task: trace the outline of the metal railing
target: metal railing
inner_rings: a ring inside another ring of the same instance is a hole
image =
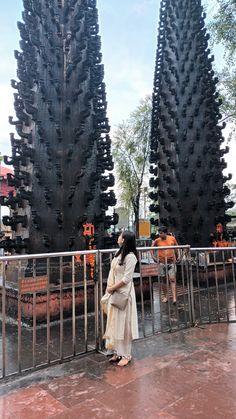
[[[193,293],[192,300],[192,305],[193,319],[194,323],[207,323],[228,321],[236,321],[236,294],[235,277],[236,255],[236,247],[213,248],[197,248],[191,249],[191,258],[189,262],[190,276],[190,280],[196,287],[192,286]]]
[[[134,272],[134,284],[135,288],[139,320],[139,334],[140,338],[150,336],[154,334],[161,333],[182,328],[187,327],[192,323],[192,318],[190,297],[190,286],[188,265],[183,258],[179,265],[179,274],[178,272],[179,282],[177,288],[177,304],[180,299],[184,309],[180,315],[176,305],[172,305],[170,285],[167,277],[162,278],[158,269],[158,263],[154,262],[153,257],[153,251],[158,252],[158,248],[154,247],[146,247],[144,248],[138,248],[139,260],[138,266],[139,266],[138,272]],[[113,256],[116,250],[105,250],[99,251],[99,286],[100,298],[103,294],[106,286],[106,279],[108,275],[109,267]],[[100,331],[99,342],[101,349],[103,346],[104,325],[107,317],[100,311]],[[180,250],[182,254],[189,253],[190,246],[173,246],[173,250]],[[169,296],[167,303],[163,303],[163,295],[162,288],[164,282]],[[170,249],[170,247],[162,247],[162,251],[166,249]],[[168,261],[166,260],[166,266]]]
[[[116,249],[112,249],[32,255],[0,257],[1,346],[2,355],[0,360],[1,378],[30,371],[47,366],[98,350],[103,349],[103,337],[106,319],[100,309],[100,300],[105,290],[110,264]],[[138,248],[139,260],[134,276],[134,280],[137,302],[140,338],[166,332],[179,330],[199,323],[228,322],[236,320],[236,295],[235,276],[236,248],[204,248],[194,249],[189,246],[176,246],[171,249],[180,253],[180,260],[176,265],[177,301],[174,306],[168,275],[169,263],[167,256],[162,262],[165,268],[165,276],[160,270],[160,264],[153,261],[153,255],[159,263],[159,252],[169,248],[156,248],[150,247]],[[167,303],[163,302],[163,287],[168,297]]]
[[[20,373],[47,366],[97,349],[98,323],[98,294],[96,265],[97,251],[87,251],[85,252],[72,252],[35,255],[1,257],[0,261],[2,272],[1,297],[1,315],[2,355],[1,372],[2,378],[16,373]]]

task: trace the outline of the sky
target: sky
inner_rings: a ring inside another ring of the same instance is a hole
[[[103,61],[105,68],[105,77],[108,106],[108,115],[113,131],[118,123],[128,118],[139,102],[145,95],[151,94],[153,86],[154,69],[160,0],[98,0],[99,21],[102,44]],[[11,78],[16,79],[16,61],[14,57],[14,50],[19,48],[19,34],[16,21],[21,20],[22,0],[2,1],[1,7],[0,44],[1,63],[0,68],[0,153],[11,155],[9,135],[14,129],[8,122],[8,115],[15,116],[13,105],[13,90],[10,84]],[[232,150],[225,158],[229,164],[226,172],[234,173],[234,181],[236,182],[236,166],[233,162],[233,145]],[[216,64],[219,69],[223,67],[223,51],[221,47],[215,49]],[[212,13],[214,0],[211,0],[211,5],[208,10],[210,15]]]

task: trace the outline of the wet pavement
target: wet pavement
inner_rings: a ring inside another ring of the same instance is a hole
[[[137,341],[133,345],[133,359],[127,367],[123,368],[109,364],[107,357],[98,353],[92,353],[83,358],[48,368],[23,377],[12,379],[0,384],[0,417],[5,419],[16,418],[22,419],[53,418],[63,419],[86,418],[159,418],[171,419],[176,418],[186,419],[201,418],[213,419],[222,418],[227,419],[236,418],[236,324],[221,323],[191,328],[173,333],[159,335]]]

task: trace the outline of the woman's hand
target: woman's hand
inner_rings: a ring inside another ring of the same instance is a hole
[[[122,287],[124,287],[126,285],[123,281],[119,281],[121,282],[116,283],[112,286],[108,286],[107,288],[107,292],[111,294],[116,291]]]
[[[111,294],[115,291],[114,290],[113,286],[109,286],[111,287],[107,287],[107,291],[110,295]]]

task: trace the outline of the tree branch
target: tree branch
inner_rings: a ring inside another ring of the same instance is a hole
[[[228,115],[219,121],[221,123],[225,121],[230,118],[235,116],[236,118],[236,112],[233,113],[229,115]]]
[[[130,156],[126,150],[121,147],[120,150],[121,150],[123,154],[125,154],[128,159],[130,162],[134,172],[134,174],[138,183],[139,183],[140,179],[139,181],[138,175],[132,160]]]

